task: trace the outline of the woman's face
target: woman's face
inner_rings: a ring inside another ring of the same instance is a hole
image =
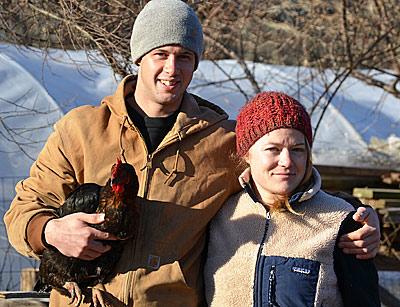
[[[304,135],[300,131],[289,128],[282,128],[273,131],[265,135],[251,146],[245,158],[246,162],[250,165],[252,177],[259,195],[264,203],[271,204],[276,200],[276,196],[284,196],[288,197],[298,186],[301,182],[305,174],[308,156],[306,143]]]

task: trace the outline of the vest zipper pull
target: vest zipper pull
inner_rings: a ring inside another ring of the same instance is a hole
[[[276,278],[275,273],[275,267],[276,266],[272,265],[270,271],[269,278],[269,282],[268,301],[268,306],[271,307],[276,306],[275,301],[275,282]]]

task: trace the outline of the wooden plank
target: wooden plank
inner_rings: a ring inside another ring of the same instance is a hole
[[[48,301],[42,301],[45,299],[39,299],[41,300],[35,299],[36,300],[30,299],[0,299],[0,307],[46,307],[50,306]]]
[[[400,199],[375,199],[363,198],[359,198],[362,203],[365,204],[369,205],[375,209],[378,209],[391,207],[400,208]]]
[[[320,171],[320,173],[328,174],[345,176],[368,177],[377,177],[381,178],[382,176],[391,172],[391,170],[389,169],[382,169],[364,168],[346,167],[340,166],[336,166],[322,165],[317,164],[313,165]]]
[[[38,278],[39,273],[37,268],[24,268],[21,270],[20,277],[20,290],[23,291],[33,291],[34,286]]]
[[[399,208],[400,206],[400,199],[384,199],[382,200],[383,202],[385,207],[395,207]]]
[[[397,186],[391,187],[386,184],[382,181],[382,176],[385,174],[390,172],[390,170],[380,169],[369,169],[359,168],[343,167],[323,165],[314,165],[320,173],[322,178],[322,188],[329,191],[343,191],[351,194],[354,187],[364,187],[389,188],[397,188]]]
[[[21,299],[30,298],[49,298],[50,293],[44,293],[33,291],[0,291],[0,298],[6,299],[17,298]]]
[[[372,207],[377,210],[378,209],[385,208],[385,200],[379,199],[379,200],[364,198],[359,198],[359,199],[362,203],[366,205],[370,205]]]
[[[377,199],[400,199],[400,189],[391,189],[371,188],[354,188],[353,191],[353,196],[360,198]]]

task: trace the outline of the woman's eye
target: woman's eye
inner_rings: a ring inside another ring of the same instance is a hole
[[[298,155],[302,155],[306,153],[306,149],[304,148],[293,148],[291,151],[292,153]]]

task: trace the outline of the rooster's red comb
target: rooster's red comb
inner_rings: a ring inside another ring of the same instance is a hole
[[[122,163],[120,158],[117,158],[117,161],[113,168],[112,175],[113,176],[115,177],[117,174],[118,170]]]

